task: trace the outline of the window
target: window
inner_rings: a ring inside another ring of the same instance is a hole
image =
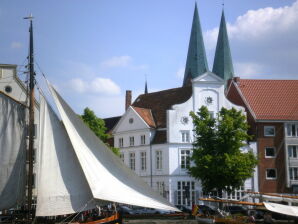
[[[165,197],[165,186],[164,182],[160,182],[158,181],[156,182],[157,184],[157,190],[160,194],[161,196]]]
[[[120,153],[120,158],[124,164],[124,153]]]
[[[286,127],[287,131],[286,129],[287,137],[294,137],[298,136],[298,125],[292,124],[287,124]]]
[[[181,165],[180,163],[181,169],[186,169],[190,167],[190,150],[186,149],[182,149],[184,150],[181,150]]]
[[[141,145],[145,145],[145,135],[141,135]]]
[[[192,181],[178,181],[177,184],[177,204],[179,205],[183,205],[190,206],[193,204],[195,204],[195,183]]]
[[[298,180],[298,167],[291,167],[290,166],[289,171],[290,180]]]
[[[209,111],[209,114],[210,118],[214,119],[215,118],[214,113],[213,111]]]
[[[132,136],[130,137],[129,138],[130,142],[130,146],[134,146],[134,137]]]
[[[288,148],[288,156],[291,158],[297,158],[297,149],[298,147],[295,145],[289,145]]]
[[[157,170],[161,170],[162,168],[162,151],[156,151],[156,168]]]
[[[119,138],[119,140],[118,138],[119,142],[118,145],[119,143],[119,148],[122,148],[123,146],[123,138]]]
[[[145,152],[141,152],[141,170],[144,171],[146,170],[146,152],[144,151]]]
[[[185,143],[191,142],[190,141],[190,136],[189,131],[181,131],[182,142]]]
[[[277,177],[277,173],[276,169],[272,168],[268,169],[266,169],[266,179],[276,179]]]
[[[273,147],[266,147],[265,150],[265,158],[274,158],[276,156],[275,153],[275,148]]]
[[[275,136],[275,127],[273,126],[264,126],[264,136]]]
[[[135,170],[135,153],[129,153],[129,166],[131,170]]]
[[[8,85],[6,86],[5,87],[5,92],[7,93],[11,93],[12,91],[12,87]]]

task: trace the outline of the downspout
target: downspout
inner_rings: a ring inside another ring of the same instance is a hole
[[[150,139],[149,143],[150,151],[150,185],[152,189],[153,185],[153,175],[152,171],[153,173],[152,162],[152,139],[153,139],[151,135],[152,134],[150,131]]]

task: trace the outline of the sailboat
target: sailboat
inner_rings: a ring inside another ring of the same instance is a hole
[[[39,128],[40,138],[36,158],[37,191],[36,216],[56,216],[77,213],[94,208],[99,205],[109,202],[113,202],[157,209],[179,211],[158,193],[154,191],[145,182],[126,166],[122,162],[84,123],[65,101],[53,86],[47,81],[48,87],[58,110],[60,119],[44,96],[40,94],[40,105]],[[26,137],[25,128],[26,106],[12,99],[4,94],[0,94],[0,210],[12,208],[24,200],[26,169]],[[31,22],[31,30],[30,37],[32,34],[32,19]],[[100,221],[91,223],[104,223]]]

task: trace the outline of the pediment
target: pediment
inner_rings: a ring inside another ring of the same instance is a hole
[[[150,128],[148,125],[133,108],[133,107],[130,106],[125,113],[121,118],[113,130],[113,133],[121,132],[132,131],[137,130]]]
[[[207,72],[202,75],[192,80],[193,83],[198,82],[224,82],[224,80],[215,74],[211,72]]]

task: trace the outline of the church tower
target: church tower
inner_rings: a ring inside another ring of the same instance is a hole
[[[234,72],[231,54],[228,37],[225,18],[224,12],[223,10],[222,14],[219,31],[216,49],[214,61],[213,68],[212,72],[219,76],[220,77],[225,80],[225,84],[226,84],[228,80],[234,77]]]
[[[209,70],[208,67],[205,50],[200,22],[199,17],[197,6],[197,4],[195,4],[195,8],[193,18],[191,33],[188,51],[187,59],[185,69],[184,77],[183,86],[187,86],[191,85],[191,80],[203,74]]]

